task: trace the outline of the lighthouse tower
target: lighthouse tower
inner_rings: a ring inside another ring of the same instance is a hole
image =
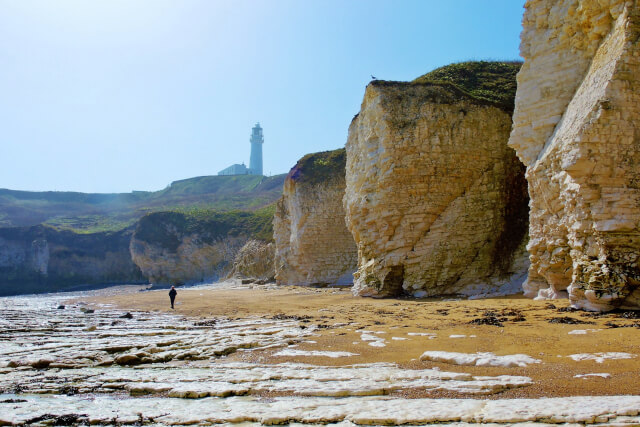
[[[250,137],[251,149],[249,169],[248,173],[252,175],[263,175],[262,145],[264,142],[263,133],[259,123],[257,123],[252,129],[251,139]]]

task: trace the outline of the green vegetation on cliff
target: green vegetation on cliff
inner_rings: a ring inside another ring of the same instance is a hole
[[[508,61],[504,62],[494,61],[470,61],[447,65],[436,69],[416,79],[411,83],[424,84],[439,84],[446,83],[451,84],[475,98],[499,104],[508,111],[513,111],[517,85],[516,76],[522,65],[521,61]]]
[[[43,223],[57,229],[74,231],[80,233],[90,233],[121,230],[133,225],[137,219],[151,212],[175,210],[186,208],[195,208],[219,211],[252,210],[259,209],[272,203],[280,196],[285,175],[269,177],[249,175],[237,176],[206,176],[176,181],[163,190],[152,192],[135,191],[131,193],[113,194],[93,194],[70,192],[31,192],[0,189],[0,227],[10,227],[31,226]]]
[[[308,154],[301,158],[291,170],[287,176],[294,181],[312,184],[321,183],[333,178],[339,176],[344,178],[346,163],[346,152],[344,148],[334,150]]]
[[[150,213],[139,220],[135,230],[135,239],[175,252],[181,243],[184,236],[197,235],[202,243],[209,244],[227,237],[245,237],[269,241],[273,240],[273,227],[272,223],[275,207],[273,204],[267,207],[252,212],[244,211],[235,211],[221,212],[198,208],[173,211]]]
[[[270,241],[273,237],[272,222],[276,201],[281,195],[285,175],[270,177],[243,175],[239,176],[206,176],[177,181],[161,191],[120,194],[89,194],[69,192],[32,192],[0,190],[0,295],[57,291],[80,285],[147,282],[147,278],[133,261],[130,251],[131,238],[136,228],[138,238],[160,245],[160,250],[175,251],[185,237],[196,235],[204,244],[216,242],[227,237],[243,237]]]

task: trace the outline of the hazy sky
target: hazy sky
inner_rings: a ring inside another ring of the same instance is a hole
[[[351,118],[358,112],[365,87],[372,75],[384,80],[410,80],[444,64],[471,59],[517,59],[523,0],[172,0],[41,0],[0,0],[0,189],[117,192],[162,189],[173,180],[213,174],[234,163],[249,162],[251,128],[258,120],[264,128],[264,174],[285,173],[306,153],[344,147]]]

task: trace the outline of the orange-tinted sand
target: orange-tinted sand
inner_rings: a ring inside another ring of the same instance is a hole
[[[568,301],[534,301],[520,297],[506,297],[481,300],[448,300],[376,299],[353,297],[348,289],[311,289],[286,286],[276,289],[257,287],[250,289],[178,289],[176,310],[170,309],[167,291],[129,293],[106,297],[92,298],[87,302],[115,304],[124,310],[169,311],[182,315],[206,319],[219,317],[240,318],[249,317],[298,316],[304,324],[321,326],[312,342],[298,343],[299,350],[348,351],[359,355],[341,358],[315,357],[275,357],[275,349],[231,354],[226,360],[258,361],[264,363],[277,363],[291,361],[324,365],[342,365],[377,362],[394,362],[408,368],[439,368],[444,371],[467,372],[477,375],[524,375],[534,379],[534,385],[497,394],[493,398],[589,395],[640,394],[640,327],[610,328],[607,323],[624,326],[640,323],[640,319],[627,319],[618,314],[595,315],[587,312],[566,312],[558,310],[568,307]],[[542,363],[524,368],[472,367],[420,361],[419,356],[426,350],[471,353],[482,351],[503,355],[521,353],[541,359]],[[577,353],[594,353],[598,352],[624,352],[636,355],[634,359],[577,362],[566,356]],[[360,339],[359,328],[385,332],[377,335],[386,340],[386,347],[372,347]],[[503,320],[503,327],[469,324],[473,319],[486,318],[486,312],[494,312],[496,317]],[[551,324],[549,319],[568,317],[590,324]],[[610,378],[591,377],[586,379],[573,378],[575,374],[610,373]],[[463,397],[444,393],[425,392],[408,396]],[[598,329],[582,335],[569,335],[575,329]],[[438,334],[435,338],[407,334],[417,332]],[[450,335],[467,335],[467,338],[450,338]],[[392,340],[393,336],[408,340]]]

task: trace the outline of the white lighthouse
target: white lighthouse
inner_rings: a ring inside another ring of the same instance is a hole
[[[259,123],[257,123],[252,129],[252,133],[250,138],[251,148],[249,168],[246,167],[244,163],[240,164],[234,164],[218,172],[218,175],[263,175],[262,145],[264,142],[263,133]]]
[[[251,149],[250,160],[248,173],[252,175],[263,175],[262,145],[264,143],[263,132],[261,127],[258,122],[252,129],[251,139],[250,137]]]

